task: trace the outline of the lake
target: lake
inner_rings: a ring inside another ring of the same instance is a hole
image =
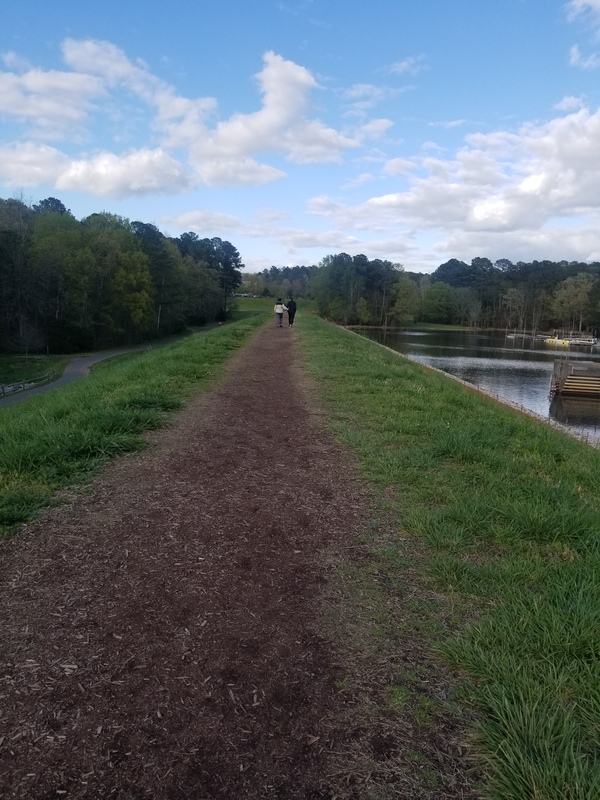
[[[364,336],[399,352],[420,363],[440,369],[500,399],[528,410],[544,418],[560,422],[577,435],[594,442],[600,442],[600,401],[575,398],[550,397],[551,377],[555,360],[574,359],[600,361],[600,350],[596,347],[564,347],[550,345],[539,339],[508,338],[504,333],[471,333],[463,331],[407,332],[386,332],[378,330],[360,331]]]

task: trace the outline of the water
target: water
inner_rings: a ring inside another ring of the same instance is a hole
[[[577,435],[594,442],[600,442],[600,402],[583,398],[550,398],[550,387],[554,361],[567,358],[600,361],[600,350],[592,347],[567,348],[549,345],[540,340],[507,337],[504,333],[469,333],[461,331],[435,332],[386,332],[373,330],[364,332],[365,336],[387,346],[418,362],[440,369],[506,401],[533,412],[543,418],[560,422]]]

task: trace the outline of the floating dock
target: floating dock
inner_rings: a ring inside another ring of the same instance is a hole
[[[579,396],[592,397],[600,399],[600,363],[591,361],[563,361],[554,361],[554,368],[550,392],[564,396]]]
[[[594,347],[598,342],[597,338],[583,334],[575,335],[577,334],[569,334],[571,335],[559,336],[550,336],[545,338],[546,343],[553,345],[566,346],[575,346]]]

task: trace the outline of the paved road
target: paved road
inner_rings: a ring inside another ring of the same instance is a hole
[[[145,351],[179,341],[183,337],[172,337],[153,343],[126,348],[119,348],[107,351],[103,351],[76,358],[67,365],[61,377],[52,382],[20,392],[16,393],[0,399],[0,407],[16,404],[38,394],[60,388],[74,381],[87,377],[92,365],[100,361],[116,356],[125,354],[130,352]]]

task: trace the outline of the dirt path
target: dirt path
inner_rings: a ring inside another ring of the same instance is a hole
[[[334,646],[318,633],[319,597],[328,580],[327,552],[353,540],[365,521],[365,506],[343,452],[330,440],[306,401],[296,357],[295,330],[264,327],[234,359],[225,380],[209,395],[192,400],[167,429],[152,434],[149,449],[111,464],[84,493],[47,512],[19,536],[0,545],[0,600],[3,616],[0,632],[0,796],[31,800],[58,798],[185,800],[276,798],[312,800],[338,797],[327,780],[328,762],[346,734],[332,726],[343,700],[335,684],[339,665]]]
[[[335,672],[327,648],[315,633],[313,597],[326,577],[318,553],[353,522],[353,498],[346,485],[340,494],[336,449],[315,428],[297,385],[292,351],[294,330],[266,328],[236,357],[227,380],[208,398],[193,401],[143,454],[113,464],[84,497],[48,513],[25,534],[3,546],[1,596],[4,619],[0,642],[4,685],[0,779],[6,798],[46,798],[65,791],[68,797],[174,798],[231,797],[319,797],[320,722],[331,702]]]

